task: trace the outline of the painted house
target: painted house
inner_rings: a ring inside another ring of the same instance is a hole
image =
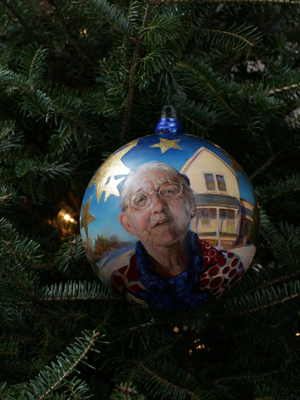
[[[240,199],[241,207],[241,219],[239,233],[236,245],[239,246],[243,246],[251,244],[250,236],[250,232],[253,224],[254,210],[254,205],[247,201],[242,199]]]
[[[251,211],[253,215],[253,207],[249,202],[241,201],[240,197],[238,177],[234,170],[225,162],[219,157],[211,151],[202,147],[189,159],[183,167],[180,172],[188,176],[192,188],[197,193],[196,206],[196,216],[191,222],[191,229],[198,234],[201,238],[210,242],[213,246],[228,249],[232,248],[239,244],[242,246],[246,244],[247,238],[245,238],[249,229],[249,225],[251,222]]]

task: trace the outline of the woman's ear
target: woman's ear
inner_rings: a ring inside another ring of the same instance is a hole
[[[195,201],[192,202],[191,211],[191,219],[195,217],[196,213],[196,205]]]
[[[194,207],[191,212],[191,219],[195,217],[196,213],[196,209]]]
[[[135,233],[133,229],[129,219],[126,213],[124,212],[123,212],[119,215],[118,220],[119,222],[123,227],[126,231],[128,233],[133,236],[135,236]]]

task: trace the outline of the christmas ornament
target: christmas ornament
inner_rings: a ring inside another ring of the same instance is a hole
[[[133,304],[156,311],[176,311],[192,309],[204,305],[223,294],[241,278],[249,266],[255,254],[259,220],[259,215],[250,181],[239,165],[222,149],[209,141],[185,134],[172,106],[165,106],[154,135],[140,138],[122,147],[109,157],[96,172],[89,184],[83,199],[81,214],[81,233],[87,257],[97,275],[107,286]],[[171,117],[166,116],[167,107],[171,109]]]
[[[75,234],[78,229],[78,221],[77,221],[71,216],[67,210],[63,209],[61,209],[58,214],[57,217],[57,224],[60,229],[65,233],[70,234],[70,235]]]

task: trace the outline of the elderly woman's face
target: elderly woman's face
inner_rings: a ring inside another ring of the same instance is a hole
[[[178,184],[183,184],[178,179],[167,171],[159,169],[138,176],[135,182],[130,188],[127,196],[127,200],[131,199],[138,193],[142,192],[151,194],[151,203],[142,209],[133,208],[130,203],[135,204],[131,201],[128,205],[123,213],[120,214],[119,221],[128,233],[137,237],[146,247],[151,246],[169,246],[184,238],[189,228],[190,221],[194,213],[194,205],[189,198],[185,198],[184,191],[179,195],[171,199],[165,199],[159,194],[158,190],[164,185],[170,182]],[[144,198],[141,198],[142,203]]]

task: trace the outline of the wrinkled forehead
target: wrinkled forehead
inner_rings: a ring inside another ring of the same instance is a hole
[[[163,184],[170,182],[177,183],[181,183],[182,179],[170,171],[158,169],[159,170],[154,170],[144,173],[137,174],[134,180],[131,184],[126,197],[130,197],[137,193],[137,192],[142,191],[150,192],[159,188]]]

